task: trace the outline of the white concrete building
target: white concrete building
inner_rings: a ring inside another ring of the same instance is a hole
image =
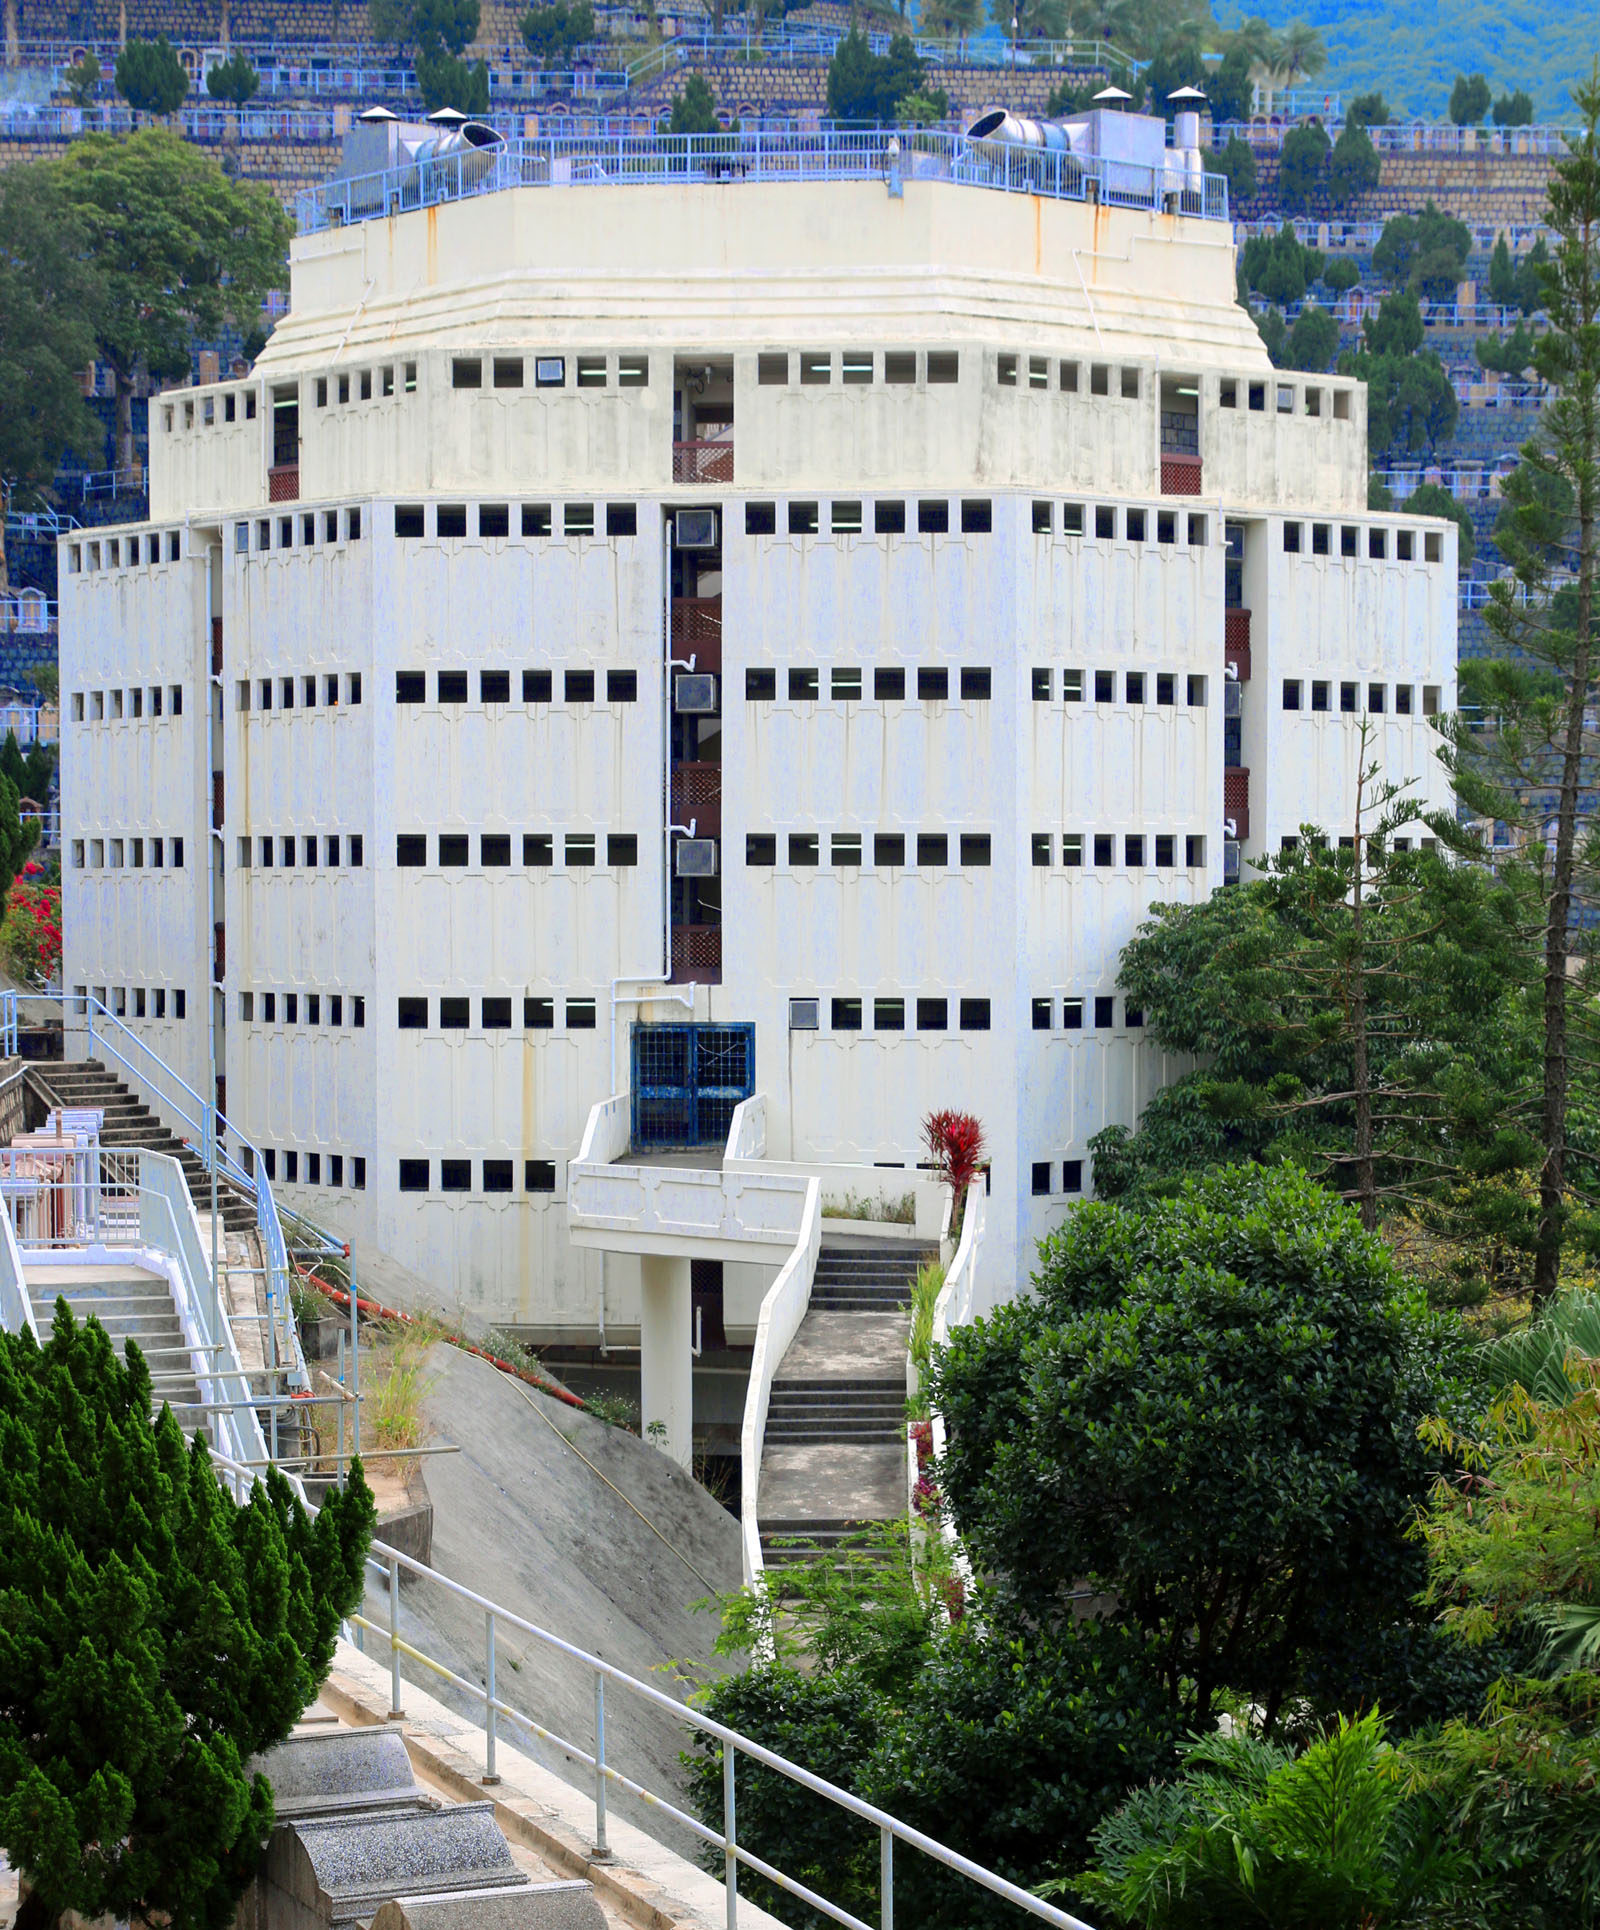
[[[292,255],[292,305],[251,376],[151,403],[152,522],[63,540],[61,592],[66,984],[99,992],[200,1088],[213,1016],[218,1089],[288,1205],[393,1257],[450,1305],[549,1342],[638,1344],[642,1253],[729,1260],[720,1321],[743,1344],[797,1221],[751,1232],[723,1188],[701,1238],[628,1235],[629,1205],[569,1229],[568,1170],[581,1146],[721,1146],[738,1100],[763,1094],[768,1162],[904,1190],[930,1108],[976,1111],[993,1154],[986,1263],[992,1282],[1025,1278],[1033,1241],[1094,1183],[1086,1141],[1137,1110],[1165,1069],[1115,985],[1119,951],[1154,901],[1200,899],[1303,824],[1346,824],[1364,720],[1385,769],[1443,803],[1428,717],[1455,700],[1454,526],[1366,509],[1365,395],[1353,381],[1274,371],[1234,290],[1234,242],[1217,183],[1120,166],[928,140],[915,157],[730,136],[709,182],[636,143],[634,180],[574,144],[530,141],[491,155],[456,199],[415,168],[311,196]],[[689,1332],[682,1274],[652,1269],[681,1337]]]

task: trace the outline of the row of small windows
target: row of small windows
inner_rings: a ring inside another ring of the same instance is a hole
[[[1128,671],[1121,674],[1121,701],[1128,705],[1142,705],[1152,701],[1159,706],[1205,707],[1208,695],[1208,679],[1203,675],[1164,672]],[[1031,673],[1031,692],[1034,702],[1051,702],[1058,694],[1061,702],[1083,703],[1088,689],[1095,704],[1104,705],[1118,703],[1118,672],[1097,669],[1086,687],[1085,672],[1079,668],[1063,668],[1058,675],[1049,667],[1034,667]]]
[[[595,867],[600,861],[600,840],[595,833],[566,833],[562,840],[562,858],[566,867]],[[547,868],[555,863],[556,838],[554,833],[524,833],[521,837],[521,862],[526,867]],[[513,839],[510,833],[484,834],[479,835],[478,865],[487,868],[509,867],[512,863]],[[638,864],[638,835],[612,832],[604,838],[604,863],[609,867],[632,867]],[[437,834],[437,865],[442,868],[462,868],[471,864],[469,834]],[[428,862],[428,840],[426,834],[398,834],[396,840],[396,865],[402,868],[424,868]]]
[[[554,673],[547,669],[523,669],[520,679],[521,701],[526,704],[548,704],[554,701]],[[465,670],[441,670],[435,673],[435,700],[440,704],[460,704],[469,702],[469,672]],[[486,705],[511,702],[512,672],[502,669],[478,671],[478,703]],[[632,669],[609,669],[605,674],[604,701],[609,704],[634,703],[638,697],[638,672]],[[594,670],[570,669],[563,673],[562,696],[566,703],[591,703],[597,701],[597,682]],[[395,703],[418,706],[427,702],[427,674],[422,671],[396,671]]]
[[[1032,529],[1034,534],[1082,537],[1091,532],[1096,539],[1115,540],[1120,531],[1123,539],[1131,543],[1146,543],[1153,536],[1158,545],[1171,546],[1186,540],[1190,548],[1204,547],[1208,542],[1209,523],[1206,515],[1134,506],[1094,505],[1091,519],[1083,502],[1062,502],[1058,521],[1057,505],[1047,499],[1032,502]]]
[[[521,1026],[527,1030],[554,1030],[557,1023],[557,1000],[547,996],[525,996],[521,1002]],[[451,1030],[472,1030],[472,1000],[466,995],[444,996],[437,1000],[437,1028]],[[397,1028],[403,1030],[430,1030],[431,999],[423,995],[405,995],[397,999]],[[479,1025],[482,1030],[512,1030],[514,1001],[510,996],[483,996],[479,1002]],[[594,997],[564,999],[562,1009],[564,1030],[596,1030],[598,1009]]]
[[[117,1018],[185,1020],[187,1015],[187,996],[184,988],[109,987],[99,984],[92,988],[94,997],[104,1009],[110,1010]],[[90,988],[84,984],[75,987],[79,1016],[86,1014]]]
[[[1309,710],[1314,713],[1326,713],[1334,710],[1334,694],[1337,689],[1337,711],[1352,715],[1362,709],[1363,686],[1355,681],[1312,680],[1309,684]],[[1414,714],[1414,686],[1399,683],[1391,688],[1382,683],[1372,682],[1364,686],[1366,713],[1385,714],[1391,707],[1394,715],[1409,716]],[[1282,687],[1283,708],[1287,711],[1299,711],[1306,707],[1305,700],[1308,686],[1301,679],[1284,679]],[[1421,691],[1421,715],[1437,716],[1440,705],[1440,686],[1424,685]]]
[[[440,1160],[438,1190],[444,1193],[466,1194],[478,1190],[487,1195],[514,1193],[515,1162],[510,1159],[484,1159],[479,1163],[480,1185],[476,1190],[473,1183],[474,1161],[457,1158]],[[427,1159],[402,1159],[398,1163],[398,1190],[403,1193],[428,1193],[432,1187],[432,1163]],[[523,1191],[528,1194],[553,1194],[556,1187],[556,1169],[553,1160],[524,1159],[523,1164]]]
[[[381,365],[376,369],[364,369],[342,372],[332,377],[314,378],[313,395],[316,408],[326,408],[332,399],[342,406],[355,402],[393,397],[397,389],[397,378],[401,393],[415,393],[417,388],[417,364],[413,361],[397,365]]]
[[[570,360],[577,389],[603,389],[613,384],[620,388],[644,388],[649,384],[649,359],[643,354],[623,354],[613,358],[603,354],[587,354],[569,358],[558,354],[532,357],[532,386],[542,389],[566,388]],[[520,390],[527,386],[529,358],[509,355],[489,358],[457,357],[452,360],[452,388],[459,390],[481,390],[487,384],[497,390]],[[318,406],[326,406],[325,382],[318,380]]]
[[[238,679],[236,689],[236,706],[240,712],[273,710],[275,692],[279,711],[290,711],[298,708],[313,709],[319,707],[336,708],[344,704],[357,707],[363,702],[363,679],[360,671],[342,673],[324,672],[319,679],[317,673],[305,673],[298,676],[264,677],[253,682],[247,678]]]
[[[177,717],[183,715],[183,685],[175,684],[168,686],[133,687],[71,693],[70,721],[111,721],[159,719],[166,715]]]
[[[830,1030],[836,1033],[864,1032],[869,1012],[874,1032],[905,1032],[908,1028],[908,1018],[918,1032],[945,1032],[951,1029],[951,1001],[945,996],[917,997],[909,1001],[901,996],[876,997],[843,996],[830,999]],[[991,1029],[991,1001],[985,997],[959,997],[955,1002],[956,1030],[986,1032]],[[820,1031],[822,1000],[813,997],[799,997],[789,1000],[790,1031]]]
[[[1366,553],[1370,560],[1390,559],[1390,538],[1393,534],[1393,560],[1403,562],[1417,561],[1416,537],[1420,534],[1423,539],[1422,561],[1439,564],[1443,559],[1443,536],[1441,532],[1368,527]],[[1327,557],[1333,554],[1333,526],[1324,522],[1309,525],[1309,552],[1306,546],[1306,525],[1296,521],[1286,521],[1283,526],[1283,548],[1286,553]],[[1361,530],[1359,526],[1340,525],[1338,555],[1346,559],[1359,557],[1361,551]]]
[[[238,869],[251,869],[254,863],[257,868],[340,868],[342,848],[344,867],[359,868],[364,865],[364,839],[362,834],[312,834],[280,834],[279,836],[263,835],[256,839],[241,835],[237,841]]]
[[[996,362],[996,379],[999,385],[1071,393],[1081,393],[1082,364],[1074,360],[1057,360],[1045,355],[1022,356],[1012,353],[999,353]],[[1087,393],[1094,396],[1137,401],[1141,392],[1141,373],[1138,367],[1091,363],[1088,369]]]
[[[955,840],[945,833],[918,833],[910,844],[904,833],[875,833],[871,840],[872,865],[876,868],[905,868],[908,864],[908,848],[914,851],[914,864],[920,868],[948,868],[953,841],[957,852],[956,862],[963,867],[988,867],[992,861],[992,839],[989,833],[960,833]],[[866,846],[863,833],[834,831],[828,838],[829,863],[836,867],[862,867]],[[787,838],[787,856],[790,867],[815,868],[821,864],[822,840],[821,833],[790,833]],[[775,834],[751,833],[746,836],[746,866],[769,867],[777,864],[778,840]]]
[[[1113,995],[1097,995],[1089,999],[1068,996],[1058,1001],[1052,996],[1034,997],[1031,1002],[1032,1029],[1036,1031],[1081,1031],[1091,1028],[1100,1032],[1117,1028],[1116,999]],[[1126,999],[1123,1003],[1123,1029],[1140,1031],[1144,1024],[1144,1010]]]
[[[1128,833],[1121,836],[1120,859],[1116,833],[1061,833],[1059,841],[1060,864],[1067,868],[1084,868],[1087,858],[1095,868],[1156,869],[1178,869],[1178,851],[1182,850],[1182,866],[1186,869],[1203,869],[1206,863],[1206,838],[1201,834]],[[1056,833],[1036,832],[1031,835],[1031,856],[1034,867],[1048,867],[1056,863]]]
[[[241,1021],[252,1023],[344,1027],[364,1030],[366,1003],[364,995],[312,992],[267,992],[239,991],[238,1012]]]
[[[145,869],[182,868],[184,861],[184,839],[180,836],[166,837],[150,837],[73,839],[71,843],[71,863],[73,868]]]
[[[837,356],[831,350],[775,351],[760,353],[757,358],[757,386],[791,386],[798,379],[799,386],[830,386],[837,375],[841,385],[872,385],[876,380],[888,385],[915,386],[920,379],[931,385],[956,384],[959,380],[959,352],[947,350],[916,351],[907,350],[879,352],[865,347],[846,349]]]
[[[363,523],[361,506],[357,505],[340,510],[306,511],[256,519],[254,549],[259,552],[305,548],[338,543],[343,532],[343,541],[354,542],[362,540]],[[236,554],[246,554],[252,549],[250,523],[239,522],[234,525],[234,546]]]
[[[1065,1159],[1059,1167],[1060,1183],[1056,1185],[1054,1176],[1058,1170],[1054,1161],[1048,1160],[1031,1162],[1031,1192],[1033,1197],[1047,1197],[1057,1195],[1080,1195],[1083,1190],[1083,1162],[1078,1159]]]
[[[178,562],[181,557],[181,531],[172,530],[90,540],[69,544],[67,553],[69,574],[106,569],[152,566],[164,562]]]
[[[325,1185],[331,1188],[345,1189],[346,1155],[308,1151],[302,1157],[299,1149],[284,1149],[262,1148],[261,1156],[268,1180],[276,1183],[281,1178],[284,1184]],[[366,1157],[353,1155],[348,1158],[350,1190],[366,1190]]]
[[[951,670],[944,666],[921,666],[915,670],[915,695],[918,702],[943,702],[951,700]],[[861,701],[865,692],[864,673],[859,666],[834,666],[828,673],[828,697],[835,702]],[[961,701],[988,701],[992,695],[992,672],[990,666],[962,666],[957,673],[956,691]],[[908,690],[907,670],[899,666],[884,666],[873,670],[872,699],[877,702],[906,700]],[[818,702],[822,694],[821,672],[815,667],[788,668],[785,689],[789,702]],[[778,686],[776,668],[747,668],[745,675],[745,697],[748,702],[776,701]]]
[[[836,535],[865,533],[867,505],[858,499],[829,502],[827,532]],[[788,502],[785,506],[785,530],[791,537],[822,534],[822,504],[810,500]],[[879,500],[870,505],[872,535],[899,535],[907,533],[908,505],[904,500]],[[951,503],[948,499],[920,499],[915,505],[915,529],[918,534],[949,534],[952,528]],[[990,534],[993,527],[993,507],[990,499],[959,499],[956,524],[962,534]],[[745,504],[746,536],[778,534],[778,504],[768,501],[753,501]]]
[[[253,388],[205,395],[197,400],[190,399],[183,402],[180,416],[177,405],[169,403],[163,406],[163,425],[166,433],[171,434],[181,425],[184,430],[192,430],[198,423],[208,428],[220,422],[231,424],[238,420],[251,421],[257,417],[257,393]]]
[[[459,539],[468,537],[469,505],[441,503],[433,507],[434,536],[439,539]],[[511,531],[511,505],[484,503],[476,506],[475,533],[479,539],[507,538]],[[522,537],[551,537],[555,526],[552,504],[524,503],[519,506],[519,526]],[[590,537],[596,535],[596,506],[591,502],[562,504],[562,535]],[[394,534],[401,539],[423,539],[427,534],[427,506],[420,504],[396,504],[394,510]],[[633,503],[609,503],[604,506],[604,534],[609,538],[636,536],[637,532],[637,505]]]

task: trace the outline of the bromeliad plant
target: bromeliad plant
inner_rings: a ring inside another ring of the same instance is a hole
[[[940,1110],[929,1114],[923,1123],[924,1143],[939,1178],[951,1188],[953,1196],[952,1237],[959,1237],[966,1193],[984,1165],[986,1146],[981,1122],[973,1115],[952,1110]]]

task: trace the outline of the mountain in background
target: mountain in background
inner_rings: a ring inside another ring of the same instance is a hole
[[[1350,95],[1379,88],[1396,113],[1434,120],[1445,120],[1450,89],[1457,74],[1482,72],[1496,97],[1523,87],[1533,98],[1538,120],[1563,124],[1572,120],[1571,84],[1590,73],[1600,49],[1600,16],[1589,0],[1392,0],[1248,0],[1247,4],[1221,4],[1214,9],[1219,22],[1231,27],[1256,14],[1280,31],[1296,19],[1317,27],[1329,51],[1329,68],[1312,84]]]

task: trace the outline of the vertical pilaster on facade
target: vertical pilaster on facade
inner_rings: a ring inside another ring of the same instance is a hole
[[[640,1357],[641,1361],[641,1424],[645,1437],[686,1470],[691,1467],[693,1396],[691,1263],[688,1258],[645,1254],[641,1259]]]

